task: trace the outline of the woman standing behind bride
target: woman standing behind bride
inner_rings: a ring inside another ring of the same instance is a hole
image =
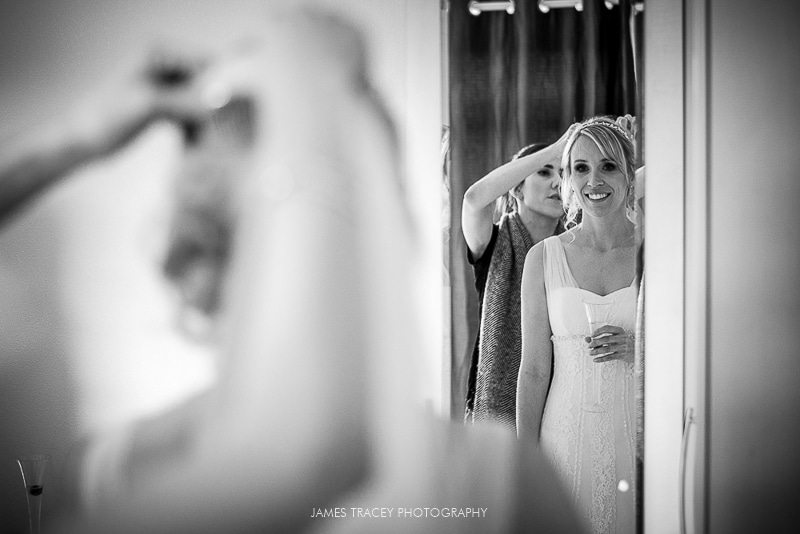
[[[519,438],[539,442],[561,477],[562,483],[594,533],[635,531],[635,494],[634,457],[635,448],[633,356],[637,290],[635,262],[637,247],[635,227],[634,154],[632,123],[627,119],[593,118],[579,125],[568,139],[563,156],[562,198],[567,214],[567,231],[535,245],[526,257],[522,283],[522,353],[517,392],[517,426]],[[553,383],[548,387],[553,363]]]

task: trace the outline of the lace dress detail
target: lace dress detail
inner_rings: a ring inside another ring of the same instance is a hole
[[[554,375],[545,406],[541,429],[541,443],[546,455],[550,459],[578,510],[595,533],[619,533],[635,531],[634,505],[636,492],[634,470],[635,435],[634,418],[634,364],[616,360],[599,364],[593,363],[584,339],[589,330],[583,302],[611,303],[608,322],[632,332],[634,328],[637,293],[635,284],[603,296],[579,288],[569,270],[562,244],[556,236],[544,241],[544,261],[545,283],[554,352]],[[628,485],[628,491],[618,491],[618,484],[624,480]]]

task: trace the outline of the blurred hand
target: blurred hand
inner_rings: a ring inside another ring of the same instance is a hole
[[[98,89],[75,109],[71,119],[77,139],[92,157],[104,156],[126,144],[153,122],[164,119],[184,124],[203,122],[213,110],[203,83],[198,83],[210,60],[185,54],[158,52],[123,72]]]
[[[623,329],[619,327],[611,325],[606,325],[593,332],[592,336],[587,336],[585,340],[588,344],[589,352],[592,357],[594,362],[599,363],[615,360],[622,360],[632,364],[634,360],[634,350],[635,346],[633,336]]]

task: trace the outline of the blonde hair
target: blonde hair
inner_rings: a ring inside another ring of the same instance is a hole
[[[591,140],[598,148],[603,156],[617,164],[623,170],[628,186],[628,192],[626,200],[626,216],[632,222],[636,223],[634,182],[635,148],[631,133],[609,117],[594,117],[577,125],[568,137],[562,157],[561,166],[562,170],[561,195],[565,213],[565,228],[570,229],[577,225],[581,210],[572,187],[571,153],[578,138],[584,136]]]

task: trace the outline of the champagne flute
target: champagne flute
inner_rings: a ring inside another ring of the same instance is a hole
[[[601,303],[589,301],[583,301],[589,329],[588,335],[591,337],[596,330],[601,327],[608,324],[612,303]],[[600,398],[600,393],[602,381],[601,371],[599,363],[593,361],[592,375],[593,387],[593,402],[584,404],[584,410],[591,412],[600,412],[604,411]]]
[[[29,529],[30,534],[39,534],[41,526],[41,502],[43,490],[43,480],[45,469],[50,459],[49,455],[41,454],[21,456],[17,460],[26,490],[27,503],[28,507]]]

